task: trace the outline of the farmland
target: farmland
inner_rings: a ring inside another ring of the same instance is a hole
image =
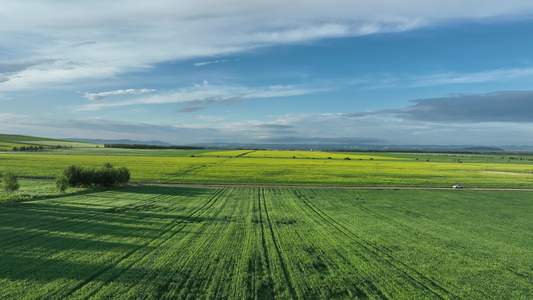
[[[97,298],[274,299],[392,298],[397,299],[512,299],[532,297],[533,264],[531,248],[533,250],[532,192],[507,191],[352,190],[300,188],[265,188],[130,186],[113,190],[79,189],[64,195],[49,196],[33,201],[3,205],[0,211],[0,298]],[[50,183],[22,182],[29,189],[45,190]]]
[[[98,145],[94,144],[78,142],[74,142],[62,140],[44,138],[27,136],[20,135],[16,135],[0,134],[0,151],[12,151],[14,147],[21,148],[19,147],[38,146],[43,146],[43,148],[58,147],[56,146],[67,147],[88,147],[92,148]]]
[[[338,153],[299,151],[259,151],[245,150],[223,151],[191,150],[149,150],[86,148],[52,150],[36,153],[0,153],[0,172],[10,169],[22,177],[31,178],[56,178],[68,165],[75,164],[87,167],[98,167],[107,162],[117,166],[125,166],[132,171],[132,181],[145,182],[193,183],[216,184],[294,185],[351,186],[380,186],[449,187],[460,182],[467,187],[517,188],[533,188],[533,162],[531,157],[525,155],[519,156],[416,154],[378,153]]]
[[[527,299],[533,298],[533,220],[533,191],[451,190],[451,186],[460,182],[468,188],[533,188],[533,156],[512,154],[362,153],[302,151],[225,150],[179,150],[111,149],[92,144],[66,145],[62,148],[31,152],[0,151],[0,173],[10,170],[21,178],[21,189],[7,197],[0,193],[0,211],[0,299],[74,298],[79,299],[353,299]],[[67,166],[100,167],[105,163],[128,167],[136,184],[111,189],[70,187],[64,195],[57,192],[53,182],[23,179],[55,179]],[[20,138],[1,142],[16,147],[22,143],[58,143]],[[450,190],[403,190],[398,187],[444,187]],[[375,187],[379,189],[336,189],[331,187]],[[220,187],[196,186],[192,184],[220,184]],[[236,185],[253,185],[258,187],[240,187]],[[171,186],[173,182],[188,186]]]

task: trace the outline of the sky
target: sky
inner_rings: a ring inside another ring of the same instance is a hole
[[[236,0],[66,1],[0,0],[0,133],[62,138],[157,140],[177,145],[216,143],[379,145],[482,145],[486,146],[533,145],[533,2],[529,0],[424,0],[335,0],[286,0],[252,1]]]

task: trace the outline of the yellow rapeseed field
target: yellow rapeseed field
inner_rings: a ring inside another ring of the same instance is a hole
[[[491,159],[457,163],[448,158],[432,159],[428,161],[424,159],[407,158],[393,153],[374,155],[366,153],[340,153],[293,151],[265,151],[234,150],[230,151],[208,152],[192,156],[173,156],[165,157],[147,156],[57,155],[43,154],[1,153],[0,158],[0,172],[10,169],[22,177],[55,178],[68,166],[74,164],[86,167],[99,167],[105,163],[110,163],[118,167],[126,166],[132,173],[132,181],[149,181],[183,183],[253,184],[260,185],[304,185],[337,186],[396,186],[449,187],[459,183],[469,187],[508,187],[526,188],[533,187],[533,163],[529,161]]]

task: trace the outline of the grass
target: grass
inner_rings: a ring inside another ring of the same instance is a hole
[[[530,250],[533,246],[532,192],[516,191],[353,190],[298,188],[229,188],[130,186],[112,190],[89,189],[75,190],[66,195],[47,196],[27,202],[2,205],[0,211],[0,298],[21,299],[25,298],[202,299],[339,299],[369,298],[378,299],[529,299],[533,297],[533,262]],[[27,194],[46,189],[54,183],[21,182]]]
[[[15,203],[29,201],[33,201],[53,198],[66,196],[70,194],[75,194],[86,189],[81,188],[69,188],[64,194],[60,194],[59,195],[54,182],[46,181],[22,180],[18,180],[20,187],[19,189],[13,192],[7,197],[5,193],[1,188],[0,191],[0,204],[11,203]]]

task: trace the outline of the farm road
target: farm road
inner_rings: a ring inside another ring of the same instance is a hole
[[[175,183],[153,182],[131,182],[128,184],[136,186],[147,185],[166,186],[199,187],[239,187],[262,188],[307,188],[330,189],[383,189],[428,190],[456,190],[451,187],[420,187],[390,186],[317,186],[295,185],[256,185],[234,184],[209,184],[187,183]],[[498,191],[533,191],[533,188],[462,188],[457,190],[477,190]],[[43,181],[47,181],[51,182],[56,180],[54,179],[32,178],[20,178],[20,180]]]
[[[130,182],[131,185],[147,185],[170,186],[187,186],[210,187],[240,187],[263,188],[308,188],[331,189],[383,189],[428,190],[456,190],[449,187],[402,187],[380,186],[316,186],[294,185],[253,185],[231,184],[206,184],[184,183],[172,183],[150,182]],[[490,190],[499,191],[533,191],[533,188],[528,189],[510,188],[462,188],[457,190],[485,190],[492,191]]]

